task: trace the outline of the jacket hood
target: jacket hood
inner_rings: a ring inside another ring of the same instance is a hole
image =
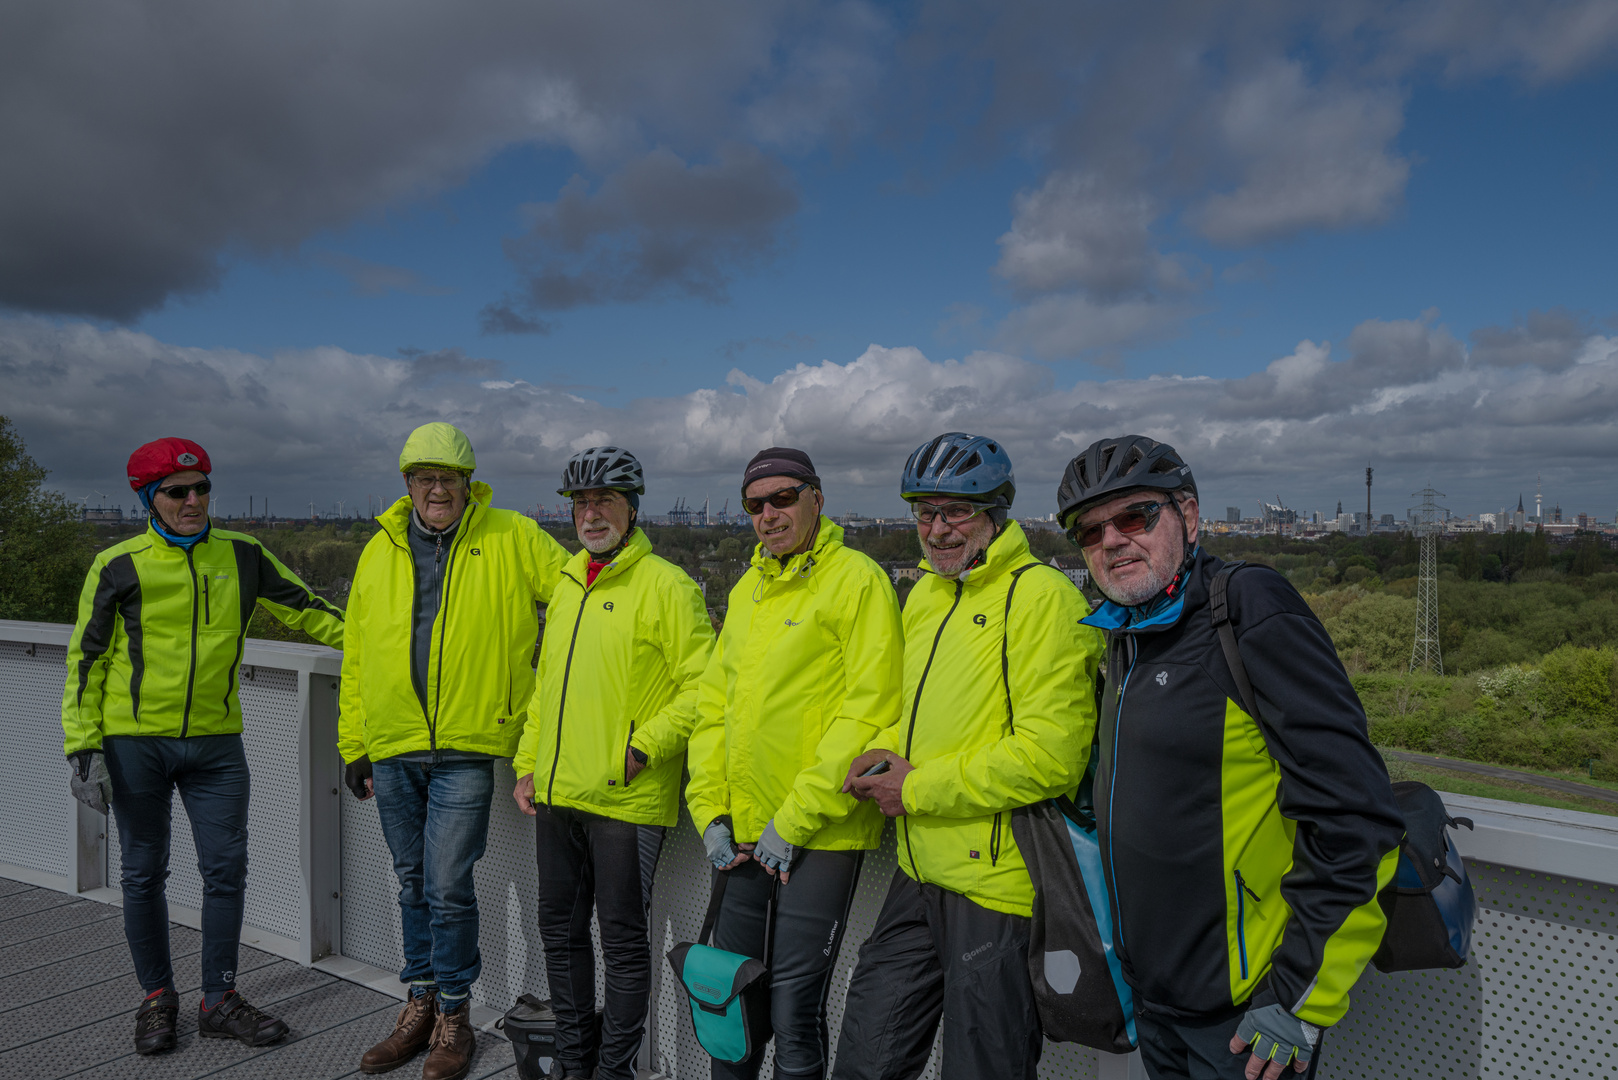
[[[984,555],[983,561],[969,568],[961,574],[959,580],[968,585],[984,585],[1027,563],[1032,556],[1026,534],[1017,521],[1008,521],[1006,526],[990,545]],[[925,571],[937,573],[924,558],[919,564]]]
[[[784,564],[765,548],[762,543],[757,543],[749,564],[767,579],[796,574],[807,575],[815,563],[825,560],[837,549],[844,546],[844,530],[824,515],[818,517],[818,532],[814,543],[808,551],[792,555]]]
[[[408,528],[413,507],[412,499],[408,495],[402,496],[376,519],[381,527],[390,533],[394,540],[404,546],[408,546]],[[467,523],[467,516],[475,505],[486,509],[492,504],[492,488],[484,482],[474,480],[470,485],[468,505],[462,516],[461,524]]]

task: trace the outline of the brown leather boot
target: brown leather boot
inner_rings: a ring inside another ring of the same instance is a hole
[[[422,1080],[463,1080],[469,1071],[476,1044],[470,1021],[470,1000],[461,1003],[457,1008],[440,1012],[432,1032],[428,1056],[423,1065]]]
[[[432,992],[410,998],[399,1014],[392,1034],[374,1046],[363,1055],[360,1066],[361,1073],[376,1074],[390,1071],[405,1064],[429,1043],[439,1016],[436,997]]]

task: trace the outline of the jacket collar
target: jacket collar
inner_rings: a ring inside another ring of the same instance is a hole
[[[153,551],[172,552],[182,557],[186,554],[187,546],[176,542],[165,535],[153,523],[153,519],[149,516],[146,532]],[[212,523],[211,518],[203,533],[189,547],[193,549],[206,544],[212,539]]]
[[[972,586],[986,585],[1028,563],[1033,559],[1026,534],[1017,521],[1011,519],[984,553],[984,559],[961,574],[959,580],[964,584]],[[924,558],[919,565],[923,570],[936,573]]]
[[[644,530],[637,526],[632,529],[631,535],[614,557],[598,574],[594,583],[586,586],[587,590],[599,586],[608,578],[626,573],[630,566],[652,551],[652,546]],[[584,547],[570,557],[563,571],[582,585],[586,582],[591,553]]]
[[[808,577],[815,564],[823,561],[843,546],[844,529],[822,514],[818,520],[818,533],[815,541],[809,550],[791,556],[784,565],[760,543],[756,544],[750,563],[766,580],[796,576]]]
[[[377,518],[380,527],[387,531],[395,542],[402,547],[409,548],[408,528],[413,507],[410,497],[406,495],[401,497]],[[469,501],[457,528],[457,533],[475,528],[482,516],[478,511],[488,509],[492,501],[492,488],[484,482],[474,481],[470,484]]]

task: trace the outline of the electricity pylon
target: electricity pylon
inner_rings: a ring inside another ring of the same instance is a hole
[[[1423,499],[1423,503],[1410,509],[1412,526],[1420,540],[1417,625],[1409,670],[1428,669],[1439,675],[1443,674],[1439,639],[1437,601],[1437,570],[1436,549],[1442,509],[1434,500],[1446,496],[1429,487],[1412,495]]]

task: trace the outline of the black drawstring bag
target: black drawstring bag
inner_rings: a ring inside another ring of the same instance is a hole
[[[1387,929],[1372,962],[1382,972],[1428,969],[1454,969],[1466,964],[1477,903],[1460,851],[1449,841],[1446,829],[1474,826],[1468,818],[1451,818],[1438,793],[1424,783],[1405,781],[1392,784],[1407,827],[1394,879],[1377,896],[1387,919]]]

